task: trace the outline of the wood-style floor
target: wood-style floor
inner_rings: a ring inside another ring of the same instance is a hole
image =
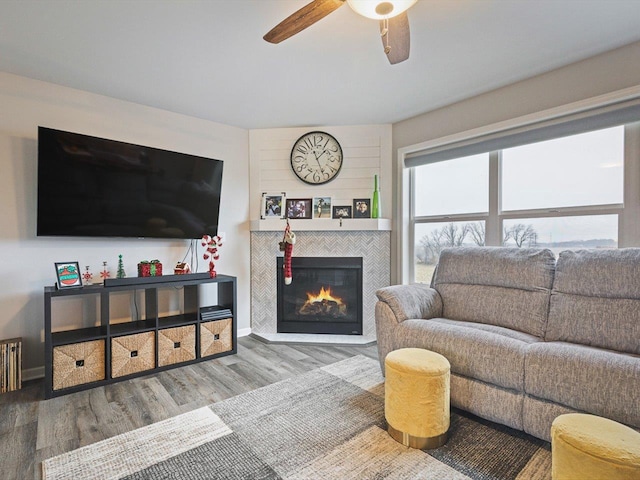
[[[238,338],[238,354],[196,364],[44,401],[42,380],[30,382],[21,390],[0,395],[0,479],[13,480],[41,479],[41,461],[53,456],[258,388],[358,354],[377,358],[376,346],[358,347],[265,344],[250,337]]]

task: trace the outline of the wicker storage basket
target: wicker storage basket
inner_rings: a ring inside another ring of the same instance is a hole
[[[179,327],[163,329],[158,331],[158,366],[165,366],[196,359],[195,348],[196,343],[195,336],[195,325],[188,325]]]
[[[105,379],[105,340],[97,340],[53,347],[53,390],[57,390],[83,384],[97,381]]]
[[[201,357],[212,355],[232,350],[232,318],[201,323],[200,334]]]
[[[111,338],[112,371],[111,376],[114,378],[131,374],[155,368],[155,332],[145,332],[143,333],[135,334]]]

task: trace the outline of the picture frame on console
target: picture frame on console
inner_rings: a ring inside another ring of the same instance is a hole
[[[261,200],[261,219],[276,218],[285,219],[285,210],[286,194],[285,192],[275,193],[271,193],[263,192]]]
[[[332,212],[332,218],[337,219],[352,218],[352,205],[334,205]]]
[[[286,199],[286,218],[293,219],[311,219],[313,211],[312,206],[312,198],[296,198],[294,199]]]
[[[371,202],[369,198],[360,198],[353,200],[353,218],[371,218]]]
[[[79,288],[83,286],[79,262],[75,261],[76,262],[54,262],[56,272],[57,284],[57,288],[60,289]]]
[[[330,219],[332,211],[331,208],[332,201],[331,197],[313,197],[313,219]]]

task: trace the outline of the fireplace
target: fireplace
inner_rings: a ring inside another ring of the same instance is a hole
[[[284,284],[283,257],[277,257],[277,333],[345,334],[362,335],[362,257],[293,257],[292,263],[293,282],[289,285]]]

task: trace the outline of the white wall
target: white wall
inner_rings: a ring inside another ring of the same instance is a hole
[[[411,145],[545,110],[640,84],[640,42],[631,44],[511,85],[399,122],[393,125],[393,141],[394,155],[398,148]]]
[[[371,198],[374,185],[374,175],[378,174],[380,181],[380,190],[382,217],[391,218],[390,202],[392,174],[391,125],[365,125],[361,126],[340,126],[306,127],[250,130],[250,209],[251,219],[259,219],[262,192],[272,193],[285,192],[288,198],[310,198],[316,196],[331,196],[333,205],[351,205],[354,198]],[[334,136],[342,147],[344,160],[341,170],[337,177],[327,184],[316,186],[306,184],[296,177],[290,168],[290,153],[295,141],[304,134],[315,130],[324,131]]]
[[[401,195],[407,195],[399,187],[397,156],[398,149],[511,119],[631,87],[640,85],[640,42],[631,44],[511,85],[438,109],[393,125],[393,146],[394,164],[393,193],[394,229],[397,235],[403,218],[399,207]],[[398,273],[398,238],[396,234],[392,238],[392,275]],[[397,283],[400,279],[394,275],[392,282]]]
[[[0,214],[0,255],[2,271],[0,283],[0,338],[23,337],[26,376],[38,375],[44,362],[43,323],[43,286],[55,284],[54,261],[79,261],[81,266],[90,265],[95,273],[105,259],[115,273],[119,253],[123,254],[127,276],[136,276],[136,264],[141,260],[157,258],[161,260],[165,269],[171,271],[176,262],[185,256],[188,241],[60,238],[39,238],[35,236],[36,211],[37,126],[43,126],[224,160],[223,187],[221,205],[220,229],[227,235],[216,271],[238,277],[238,329],[249,328],[250,281],[249,260],[249,192],[248,131],[216,123],[0,72]],[[71,302],[65,308],[64,301],[57,313],[75,314],[84,310]],[[200,260],[200,271],[206,271],[205,261]],[[74,323],[72,319],[62,319],[63,323]]]

